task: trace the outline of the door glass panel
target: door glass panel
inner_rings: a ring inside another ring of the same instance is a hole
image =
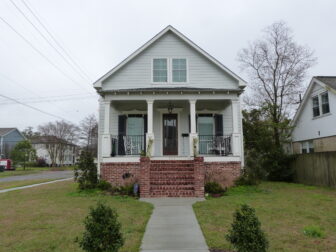
[[[199,116],[198,119],[198,131],[200,138],[199,146],[200,150],[199,149],[200,153],[205,154],[209,154],[207,150],[211,147],[213,139],[214,125],[214,118],[211,116]]]
[[[178,143],[177,136],[178,138],[177,129],[177,115],[175,114],[166,114],[168,115],[163,115],[163,154],[166,155],[177,155],[178,151]]]

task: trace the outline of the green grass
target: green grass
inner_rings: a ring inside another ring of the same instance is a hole
[[[33,179],[35,180],[30,180],[16,181],[4,182],[0,182],[0,190],[4,189],[8,189],[11,188],[24,186],[29,185],[41,183],[56,180],[54,179]]]
[[[83,231],[83,221],[89,210],[89,207],[95,205],[100,199],[117,210],[122,226],[122,232],[125,238],[125,244],[121,251],[128,252],[138,251],[140,246],[145,227],[152,211],[152,205],[127,197],[114,197],[105,195],[98,191],[91,191],[83,193],[77,191],[77,185],[72,182],[59,182],[28,189],[0,194],[0,251],[40,252],[59,251],[81,251],[78,246],[74,241],[75,237],[81,235]]]
[[[220,198],[210,198],[203,202],[199,202],[194,205],[194,209],[197,217],[206,239],[207,243],[210,248],[232,249],[229,244],[225,239],[225,235],[230,227],[233,219],[232,214],[241,204],[246,203],[255,208],[257,215],[270,242],[270,251],[293,251],[297,252],[310,251],[336,251],[336,190],[332,189],[287,183],[277,183],[265,182],[258,186],[238,187],[232,188],[228,191],[227,195]]]
[[[74,166],[65,166],[61,167],[26,167],[25,171],[23,168],[24,167],[19,167],[15,170],[0,172],[0,178],[11,176],[24,175],[39,173],[43,171],[52,171],[69,170],[73,170],[74,168]]]

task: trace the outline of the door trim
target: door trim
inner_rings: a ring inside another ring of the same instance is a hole
[[[162,113],[162,118],[161,122],[162,126],[161,132],[162,136],[162,142],[161,146],[162,150],[162,155],[165,156],[179,156],[179,113],[171,113],[173,114],[166,113]],[[176,117],[176,143],[177,141],[176,148],[176,154],[164,154],[164,122],[164,116],[166,115],[175,115]]]

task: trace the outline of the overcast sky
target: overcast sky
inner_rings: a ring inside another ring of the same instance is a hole
[[[283,20],[292,28],[297,42],[313,49],[319,63],[309,71],[309,79],[315,75],[336,75],[336,35],[335,31],[336,19],[336,1],[330,0],[310,1],[306,0],[298,1],[292,0],[272,1],[268,0],[224,1],[170,0],[166,1],[152,0],[116,1],[104,0],[0,0],[0,94],[17,100],[51,114],[47,115],[0,96],[0,127],[17,127],[21,130],[28,126],[34,126],[51,121],[63,119],[77,123],[88,114],[97,113],[98,97],[92,87],[92,83],[168,25],[172,25],[197,44],[232,70],[246,79],[245,74],[240,72],[236,53],[250,42],[260,37],[263,28],[276,21]],[[65,53],[43,28],[44,25],[73,60],[68,59]],[[58,51],[49,45],[28,20],[32,22]],[[27,6],[39,17],[40,23],[34,17]]]

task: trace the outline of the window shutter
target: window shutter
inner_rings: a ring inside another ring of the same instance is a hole
[[[215,135],[218,136],[223,136],[223,115],[221,114],[215,114],[214,118],[215,120]]]
[[[118,122],[118,154],[121,155],[125,155],[125,150],[124,141],[123,137],[126,136],[126,124],[127,116],[125,115],[119,115]]]

